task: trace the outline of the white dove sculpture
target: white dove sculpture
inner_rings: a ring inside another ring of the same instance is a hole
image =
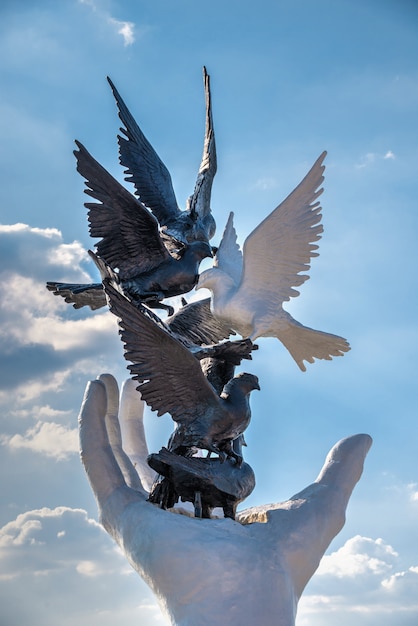
[[[311,258],[318,255],[316,242],[320,239],[323,228],[321,224],[321,207],[317,199],[322,192],[325,152],[323,152],[303,180],[279,206],[256,227],[246,239],[242,253],[239,246],[231,212],[219,247],[214,260],[214,266],[201,274],[196,288],[208,288],[212,293],[212,311],[215,316],[226,322],[244,338],[249,337],[253,342],[259,337],[277,337],[287,349],[302,371],[306,371],[304,360],[312,364],[316,358],[330,360],[336,356],[341,356],[350,349],[348,342],[342,337],[309,328],[296,321],[282,306],[284,302],[300,294],[295,288],[304,283],[310,276],[300,273],[309,269]]]

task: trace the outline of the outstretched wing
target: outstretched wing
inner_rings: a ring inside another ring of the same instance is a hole
[[[120,119],[124,127],[120,129],[124,136],[118,136],[119,150],[119,157],[121,165],[126,168],[124,173],[128,175],[125,180],[134,184],[136,190],[136,194],[145,205],[149,207],[158,220],[161,226],[169,224],[182,213],[178,207],[170,174],[168,170],[137,124],[110,78],[107,79],[112,89],[117,105]]]
[[[149,317],[144,307],[137,308],[111,285],[106,279],[103,283],[110,310],[119,318],[120,332],[125,348],[125,358],[132,363],[128,367],[134,379],[141,383],[140,388],[142,398],[159,415],[169,412],[175,422],[186,423],[192,421],[210,409],[215,410],[219,402],[219,398],[204,376],[199,362],[188,349]]]
[[[229,326],[213,315],[210,305],[210,298],[184,305],[175,315],[167,318],[166,323],[171,331],[179,335],[186,341],[199,345],[206,344],[206,345],[218,343],[224,339],[228,339],[230,335],[236,334]]]
[[[89,306],[91,310],[96,310],[105,306],[106,306],[106,298],[101,283],[95,284],[77,284],[57,282],[47,282],[46,286],[48,290],[53,292],[54,295],[58,295],[64,298],[66,302],[72,304],[75,309],[79,309],[85,306]]]
[[[77,161],[77,170],[86,180],[86,186],[85,193],[96,199],[97,203],[84,203],[88,210],[89,232],[92,237],[102,237],[96,245],[98,255],[104,259],[112,268],[118,268],[122,278],[145,272],[155,268],[168,258],[169,254],[160,237],[157,221],[147,209],[94,159],[80,142],[76,141],[79,151],[74,151]]]
[[[320,239],[323,228],[320,222],[322,217],[320,203],[316,200],[322,192],[323,174],[325,168],[322,164],[327,152],[323,152],[304,179],[280,205],[249,235],[244,244],[243,255],[244,259],[242,280],[239,290],[240,297],[251,300],[256,308],[258,302],[280,304],[300,294],[294,287],[303,284],[310,276],[300,273],[309,269],[311,257],[318,256],[316,242]]]
[[[238,243],[237,242],[237,234],[233,224],[234,213],[231,212],[228,219],[219,247],[216,253],[213,265],[226,273],[233,279],[236,286],[238,287],[242,276],[243,262],[243,257]]]
[[[217,163],[215,139],[212,114],[212,110],[210,86],[210,78],[204,66],[203,73],[205,93],[206,112],[205,133],[204,145],[202,158],[193,194],[189,200],[189,209],[193,220],[196,212],[197,218],[201,220],[206,227],[208,239],[212,238],[215,233],[215,222],[212,215],[210,206],[212,185],[217,169]]]

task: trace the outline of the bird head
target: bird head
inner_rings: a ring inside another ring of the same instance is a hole
[[[197,284],[195,288],[198,289],[204,288],[212,290],[213,285],[216,281],[216,271],[213,267],[202,272],[199,276]]]
[[[241,372],[234,379],[247,394],[254,390],[260,390],[259,380],[257,376],[249,373]]]
[[[215,292],[219,297],[226,296],[232,289],[237,288],[232,278],[224,271],[216,267],[213,267],[202,272],[199,276],[198,282],[195,289],[205,288],[211,290],[213,294]]]
[[[212,257],[212,249],[210,245],[207,240],[196,240],[189,244],[188,243],[188,247],[191,251],[193,255],[197,258],[201,260],[208,257]]]

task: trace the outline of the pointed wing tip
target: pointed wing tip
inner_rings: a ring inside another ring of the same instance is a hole
[[[113,82],[109,76],[106,76],[106,79],[109,84],[111,88],[113,93],[115,94],[116,90],[117,91],[115,86]]]
[[[77,156],[82,150],[86,150],[85,149],[82,143],[76,139],[75,138],[74,142],[76,145],[78,149],[73,151],[74,155]]]
[[[324,161],[328,154],[326,150],[324,150],[318,158],[317,160],[317,164],[321,167],[322,171],[322,175],[324,171],[326,166],[325,167]]]

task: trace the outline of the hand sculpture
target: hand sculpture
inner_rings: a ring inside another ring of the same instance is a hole
[[[120,411],[118,386],[113,377],[106,374],[88,384],[80,414],[80,435],[82,460],[98,503],[101,523],[122,549],[131,565],[152,589],[164,610],[176,626],[227,624],[231,626],[292,626],[295,622],[297,604],[303,590],[317,568],[321,558],[331,541],[344,525],[346,507],[353,488],[361,476],[364,459],[372,443],[369,435],[358,435],[339,441],[331,451],[316,481],[286,502],[251,508],[237,515],[237,522],[230,519],[198,519],[162,510],[147,501],[147,489],[153,476],[145,462],[147,451],[141,417],[143,409],[134,381],[127,381],[122,391]],[[132,462],[122,448],[121,428],[127,431],[126,451],[130,454]]]

